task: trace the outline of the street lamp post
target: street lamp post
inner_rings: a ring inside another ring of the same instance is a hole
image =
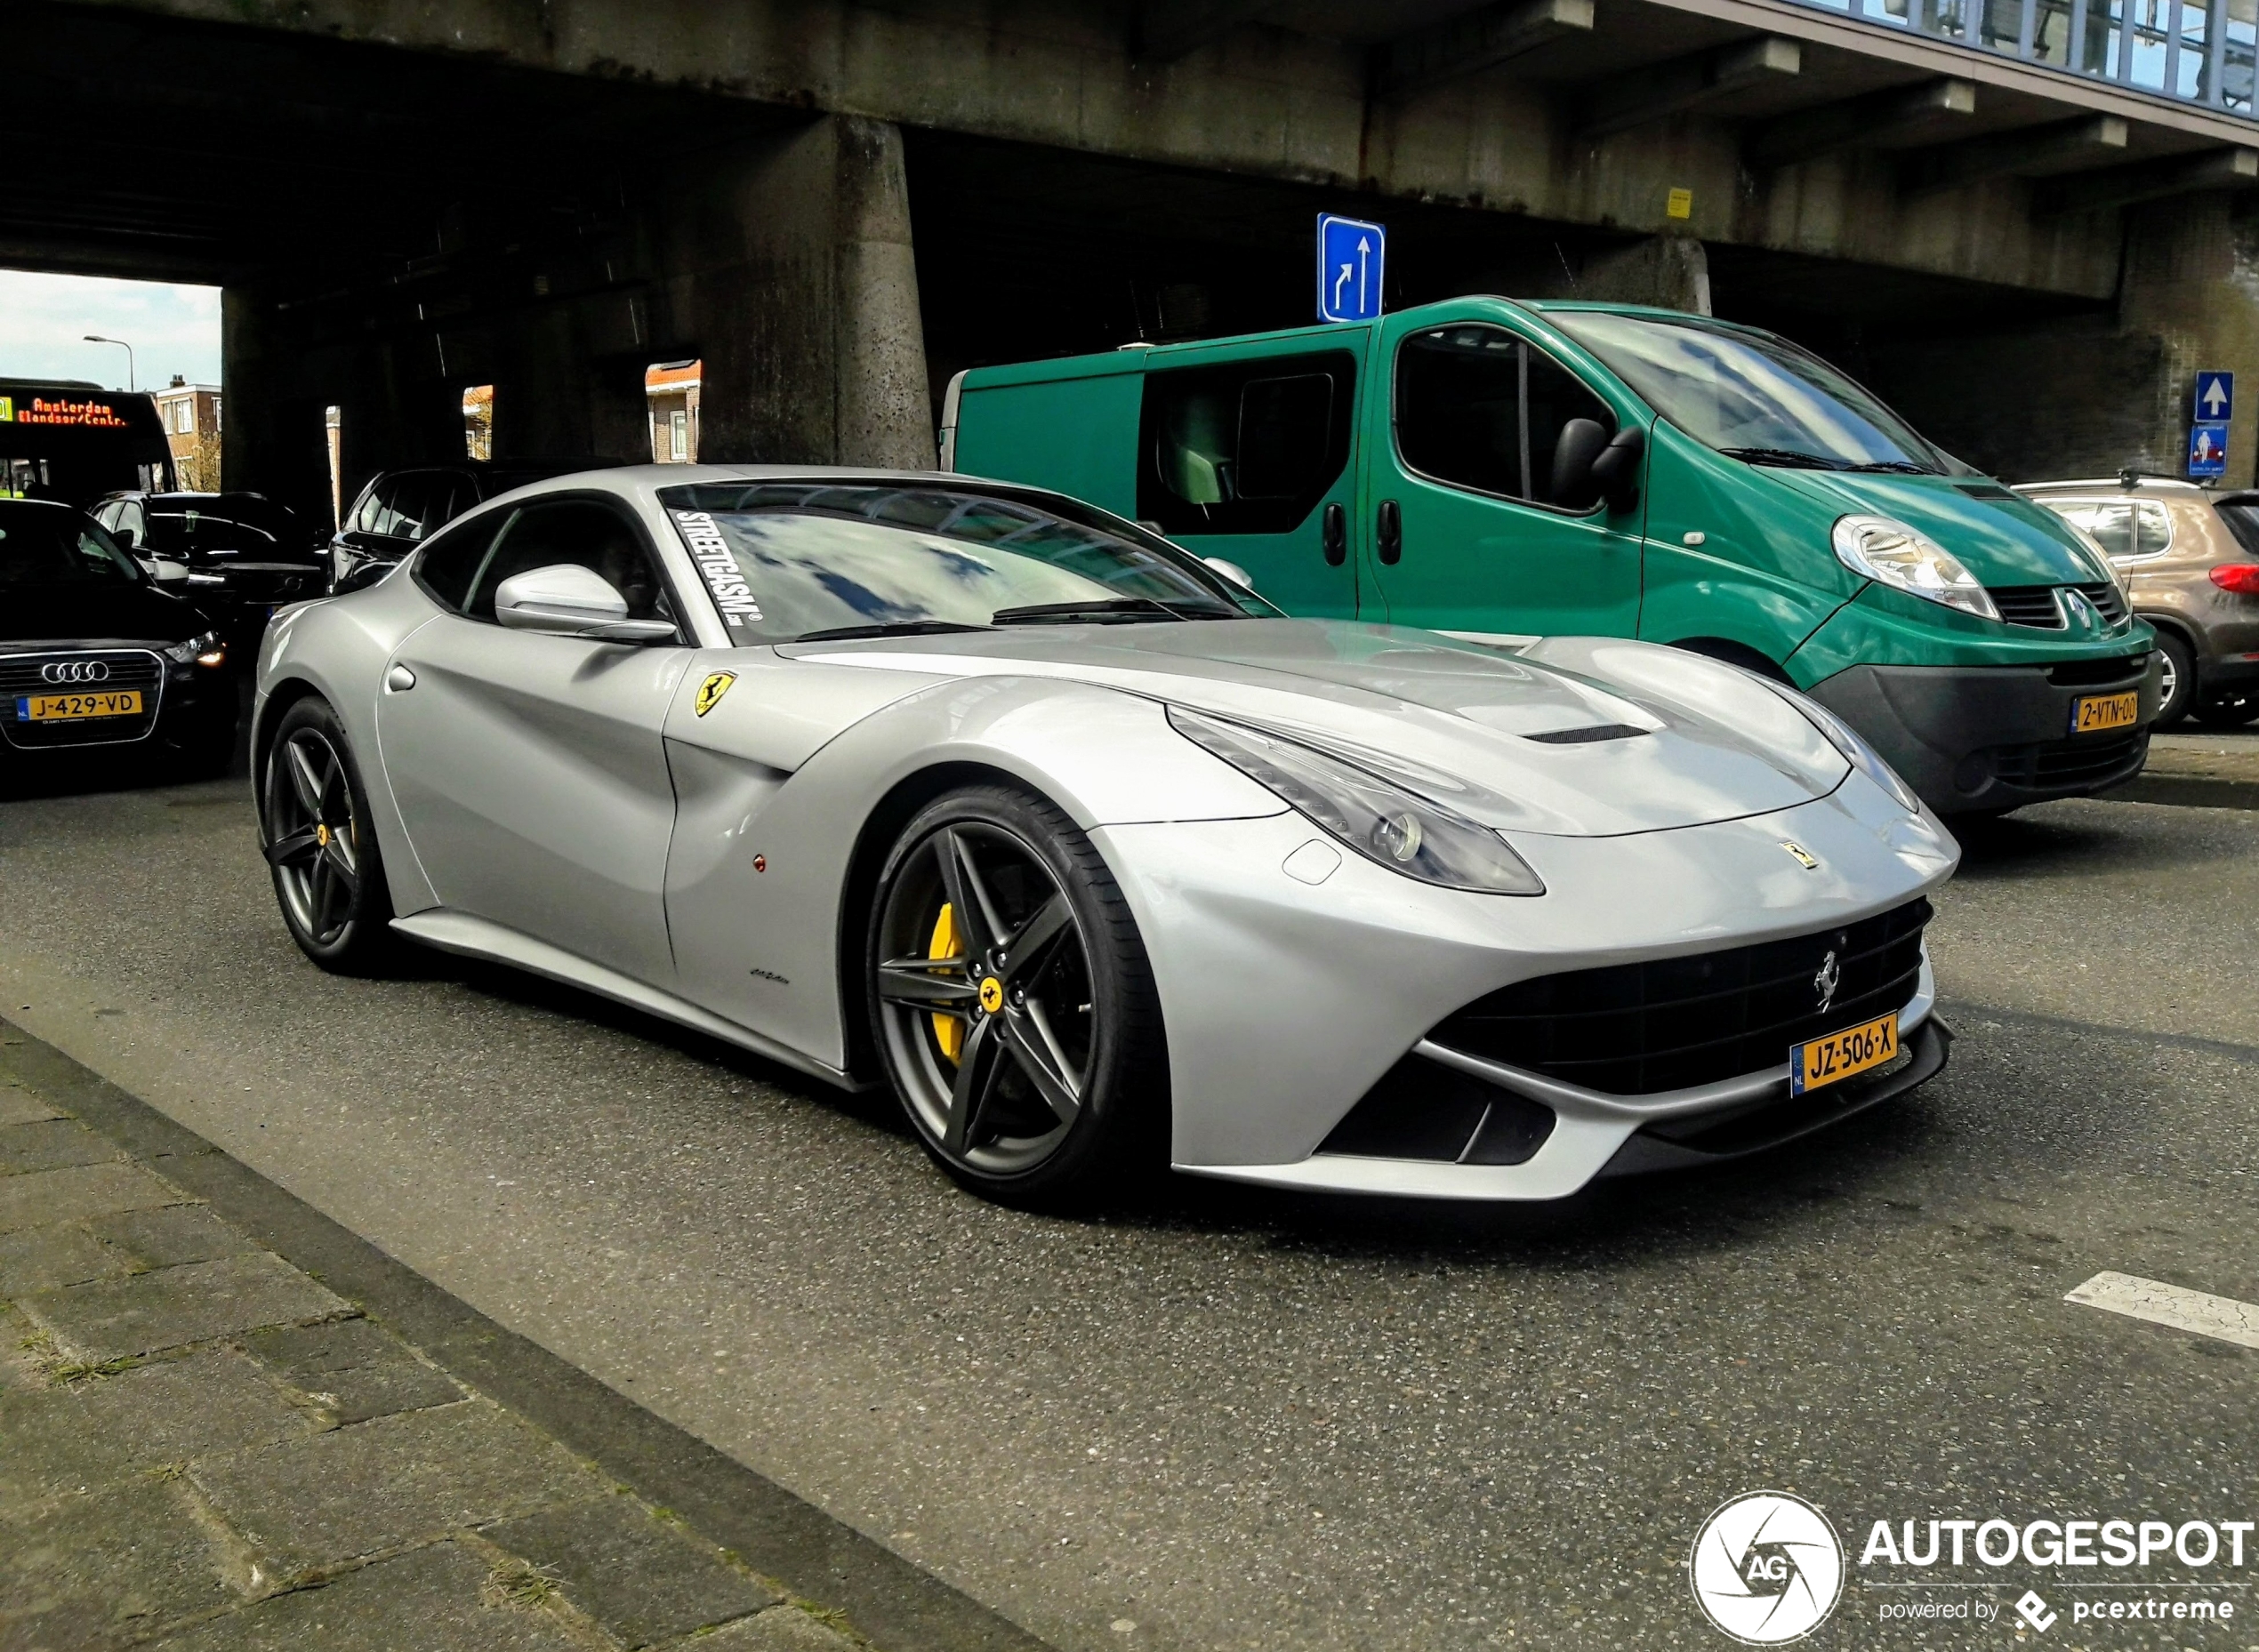
[[[126,350],[129,367],[129,391],[137,390],[133,348],[125,341],[97,335],[84,335],[84,341],[117,345]]]

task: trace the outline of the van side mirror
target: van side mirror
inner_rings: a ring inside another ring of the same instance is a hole
[[[1590,465],[1590,481],[1615,510],[1627,509],[1637,501],[1641,469],[1646,442],[1644,429],[1638,426],[1628,426],[1618,431]]]
[[[1602,493],[1594,476],[1595,465],[1608,445],[1608,434],[1596,421],[1578,418],[1566,421],[1558,434],[1550,472],[1551,503],[1569,509],[1583,511],[1597,501]]]

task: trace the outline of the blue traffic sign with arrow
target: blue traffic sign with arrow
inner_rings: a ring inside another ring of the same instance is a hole
[[[2199,371],[2196,376],[2193,419],[2199,423],[2225,423],[2232,418],[2233,375],[2231,371]]]
[[[1318,318],[1325,322],[1355,322],[1372,320],[1381,314],[1387,230],[1379,224],[1322,213],[1317,219]]]

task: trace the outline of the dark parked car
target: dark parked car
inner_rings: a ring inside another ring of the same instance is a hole
[[[115,493],[93,507],[94,518],[165,589],[177,591],[210,613],[243,665],[250,664],[268,620],[277,606],[325,595],[327,582],[317,535],[288,508],[255,493]]]
[[[238,702],[224,641],[197,605],[160,589],[143,568],[85,514],[60,503],[0,498],[0,771],[22,774],[70,753],[102,750],[197,774],[223,773],[232,754]]]
[[[579,457],[478,461],[380,472],[366,485],[330,542],[329,589],[334,592],[372,583],[442,525],[486,501],[519,486],[583,470],[617,467],[622,461]]]

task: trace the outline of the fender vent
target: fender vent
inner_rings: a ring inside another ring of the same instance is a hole
[[[1613,724],[1553,731],[1525,736],[1539,742],[1567,745],[1600,742],[1644,735],[1651,731],[1632,726]]]

